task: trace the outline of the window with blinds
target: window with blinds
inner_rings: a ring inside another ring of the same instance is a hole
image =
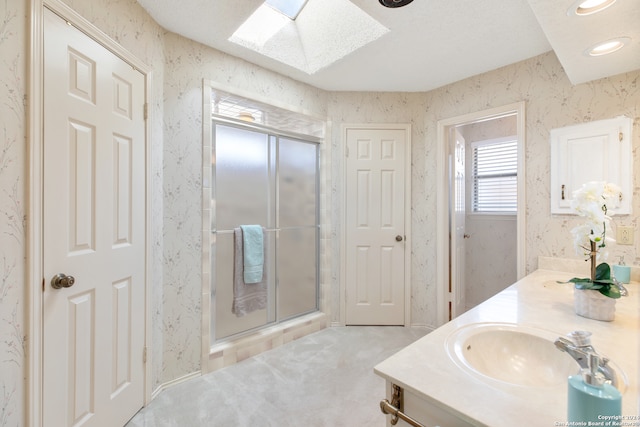
[[[506,138],[506,139],[471,142],[472,154],[473,191],[472,200],[473,213],[511,214],[515,214],[517,210],[517,138]]]

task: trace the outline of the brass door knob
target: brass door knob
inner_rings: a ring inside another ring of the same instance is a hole
[[[72,287],[75,282],[75,278],[72,276],[68,276],[62,273],[55,275],[51,280],[51,284],[52,288],[56,289],[67,288]]]
[[[400,235],[397,235],[395,238],[396,241],[401,242],[403,239],[404,238]]]

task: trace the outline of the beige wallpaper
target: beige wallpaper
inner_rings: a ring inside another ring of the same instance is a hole
[[[290,105],[301,106],[325,116],[325,95],[322,91],[293,81],[248,63],[173,34],[167,34],[163,42],[166,58],[164,88],[164,111],[165,115],[164,144],[164,298],[164,330],[173,332],[164,334],[164,377],[168,379],[177,378],[200,369],[201,329],[201,279],[202,239],[201,201],[203,196],[202,185],[202,89],[203,79],[211,80],[229,87],[243,90]]]
[[[484,110],[521,101],[526,102],[526,264],[528,273],[536,269],[538,256],[569,258],[580,258],[574,253],[569,230],[578,223],[572,216],[551,216],[550,211],[550,164],[549,131],[553,128],[623,115],[634,118],[634,164],[639,166],[640,126],[640,71],[629,73],[575,86],[571,85],[555,55],[548,53],[525,61],[477,76],[423,94],[389,93],[331,93],[329,107],[329,116],[335,125],[341,123],[393,122],[412,123],[412,205],[412,251],[413,255],[411,318],[414,325],[437,326],[436,312],[438,291],[435,285],[436,263],[436,132],[438,120]],[[333,194],[336,201],[342,200],[342,188],[338,178],[343,167],[339,129],[333,129]],[[611,260],[618,260],[617,254],[624,254],[626,260],[639,263],[640,259],[636,249],[639,236],[636,232],[636,245],[611,247]],[[637,213],[640,208],[640,199],[635,189],[634,198],[634,211],[636,215],[616,218],[615,223],[637,227]],[[339,303],[339,274],[332,283],[332,320],[336,320]],[[338,238],[340,231],[340,216],[335,212],[332,222],[334,237]],[[333,257],[339,263],[339,244],[334,240]],[[640,174],[634,174],[634,188],[640,188]]]
[[[549,132],[552,128],[623,115],[634,117],[634,162],[637,169],[640,141],[640,72],[629,73],[575,86],[571,85],[558,61],[552,52],[525,61],[471,78],[430,92],[426,94],[427,112],[427,127],[425,139],[427,146],[432,147],[436,138],[435,122],[439,119],[454,116],[520,101],[526,101],[526,257],[527,273],[537,269],[537,256],[545,256],[567,258],[581,258],[574,253],[569,230],[579,222],[573,217],[550,215],[550,157]],[[634,216],[615,219],[615,223],[637,226],[637,214],[640,210],[640,200],[638,193],[640,175],[636,173],[634,177]],[[623,252],[627,260],[639,262],[637,250],[638,234],[633,246],[618,246],[611,249],[611,256]],[[432,324],[433,320],[435,294],[428,283],[429,290],[427,323]],[[430,157],[425,169],[430,175],[435,169],[435,162]],[[434,176],[426,182],[434,182]]]
[[[21,426],[24,422],[24,384],[26,348],[25,337],[25,301],[26,253],[25,214],[26,158],[25,138],[26,134],[25,101],[27,80],[26,65],[26,1],[17,2],[9,0],[2,0],[0,10],[0,137],[2,141],[0,145],[0,426]]]
[[[413,262],[411,316],[413,325],[436,325],[435,252],[435,149],[437,120],[524,100],[527,108],[527,146],[526,163],[527,185],[527,270],[535,270],[537,255],[574,258],[568,230],[576,223],[575,219],[549,215],[549,129],[624,114],[634,118],[634,160],[637,167],[640,141],[640,71],[572,87],[552,52],[426,93],[326,93],[174,35],[165,34],[133,0],[65,0],[71,6],[153,68],[152,89],[154,103],[151,107],[152,237],[153,244],[152,275],[153,383],[155,387],[198,370],[200,349],[201,235],[200,229],[201,175],[200,86],[203,77],[327,115],[332,122],[332,133],[325,149],[330,156],[324,165],[331,173],[322,179],[327,188],[325,212],[333,213],[324,229],[331,241],[326,269],[331,285],[322,291],[330,298],[330,317],[335,321],[340,303],[339,285],[341,220],[337,213],[342,199],[341,171],[343,166],[340,136],[340,123],[384,122],[412,123]],[[0,0],[0,113],[3,138],[0,157],[0,426],[24,426],[26,364],[24,340],[26,325],[26,229],[24,221],[27,196],[26,94],[29,22],[28,11],[29,0]],[[634,216],[618,219],[614,222],[636,227],[640,203],[637,192],[634,196]],[[624,252],[626,260],[640,262],[635,246],[613,248],[612,253]],[[640,188],[640,174],[635,174],[634,188]]]

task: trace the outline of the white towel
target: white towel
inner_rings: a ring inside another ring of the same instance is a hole
[[[261,281],[257,283],[245,284],[244,279],[243,238],[242,228],[234,228],[234,267],[233,288],[234,294],[232,307],[232,311],[238,318],[257,310],[265,309],[267,306],[267,249],[267,235],[265,232],[263,242],[265,246],[263,262],[264,267]]]

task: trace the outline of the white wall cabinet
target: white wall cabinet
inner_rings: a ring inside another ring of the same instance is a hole
[[[620,204],[613,214],[622,215],[631,214],[632,204],[633,167],[632,160],[632,119],[622,116],[616,118],[585,123],[551,130],[550,134],[551,150],[551,214],[573,214],[570,206],[573,191],[579,189],[584,183],[592,181],[604,181],[618,185],[621,189]]]

